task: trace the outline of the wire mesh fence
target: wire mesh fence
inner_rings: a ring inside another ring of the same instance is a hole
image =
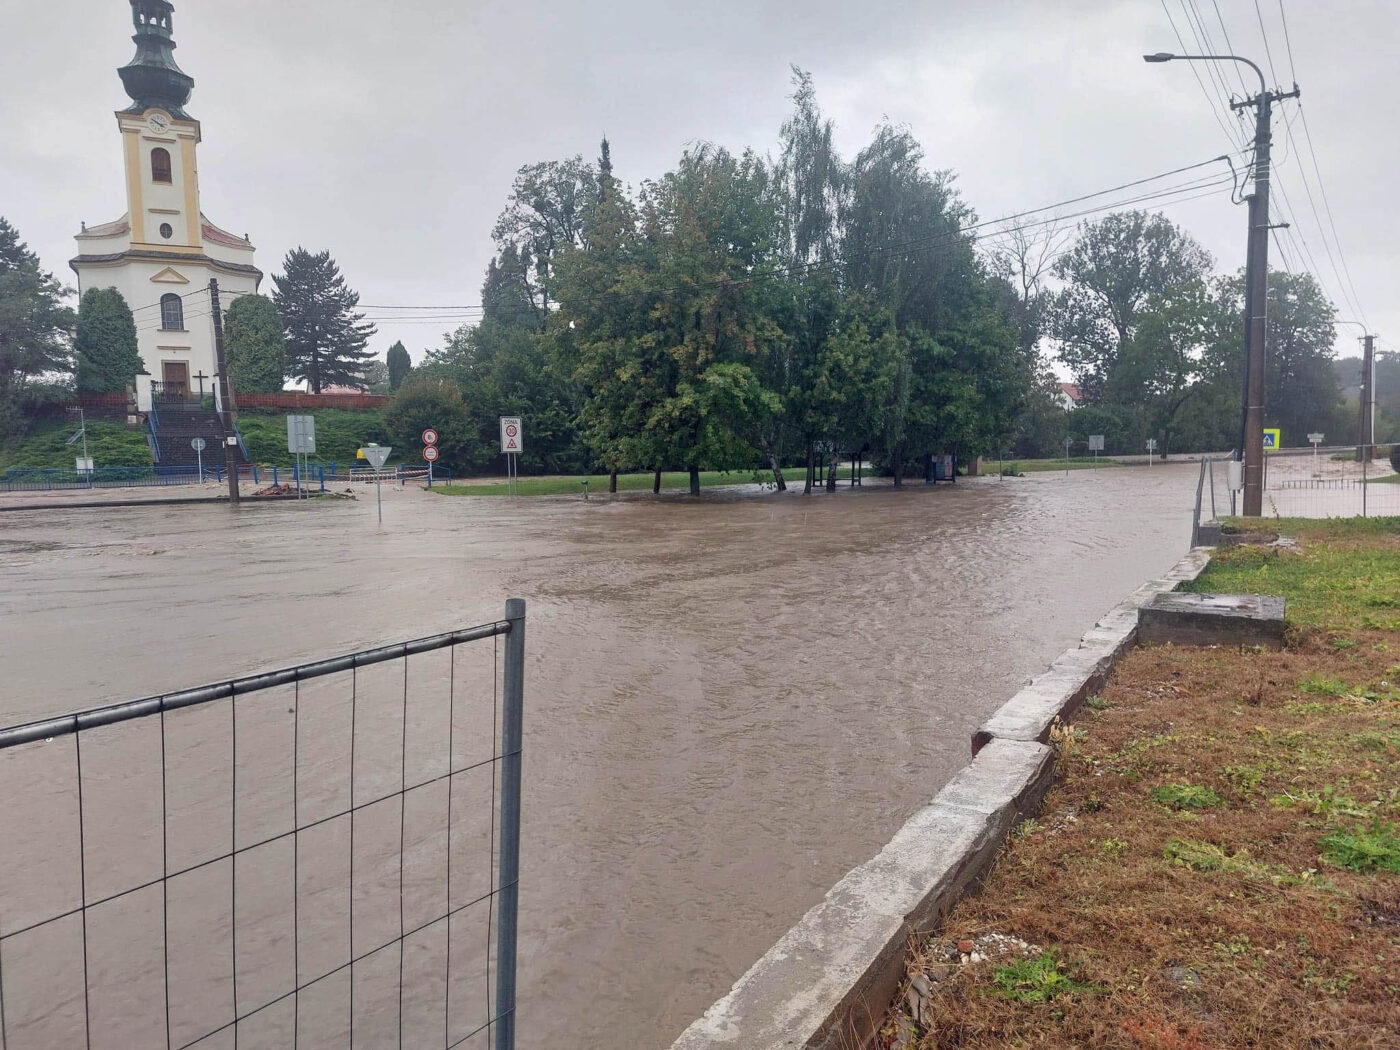
[[[0,1046],[5,1050],[52,1048],[405,1048],[513,1048],[525,603],[513,600],[496,623],[272,673],[0,730],[0,961]]]
[[[1265,518],[1280,517],[1324,518],[1400,516],[1400,475],[1390,465],[1391,446],[1376,446],[1369,457],[1359,456],[1355,446],[1277,450],[1267,453],[1265,460],[1262,512]],[[1203,467],[1199,521],[1232,516],[1241,512],[1240,493],[1229,488],[1227,462],[1215,461]]]

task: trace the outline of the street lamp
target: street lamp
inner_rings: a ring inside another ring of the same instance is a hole
[[[1300,95],[1297,86],[1289,93],[1268,91],[1261,68],[1249,59],[1234,55],[1177,55],[1166,51],[1142,56],[1147,63],[1162,63],[1175,60],[1196,61],[1235,61],[1249,66],[1259,78],[1260,92],[1255,98],[1229,103],[1235,111],[1252,105],[1256,110],[1256,127],[1253,162],[1255,191],[1249,198],[1249,222],[1246,270],[1246,293],[1245,316],[1246,327],[1241,454],[1244,461],[1244,517],[1257,517],[1262,514],[1264,390],[1268,257],[1270,148],[1271,144],[1271,106],[1273,102]]]

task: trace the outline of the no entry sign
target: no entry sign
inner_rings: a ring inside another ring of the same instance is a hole
[[[422,443],[426,446],[433,446],[437,445],[439,438],[438,432],[435,429],[429,428],[423,431],[422,436]]]
[[[500,421],[501,437],[501,452],[509,454],[517,454],[523,451],[523,431],[521,417],[501,417]]]

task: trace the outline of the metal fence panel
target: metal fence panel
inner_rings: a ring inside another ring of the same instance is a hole
[[[61,1046],[203,1048],[225,1045],[451,1048],[470,1045],[509,1050],[514,1046],[515,958],[523,704],[524,603],[513,599],[497,623],[238,680],[0,730],[0,842],[0,1048],[11,1050]]]

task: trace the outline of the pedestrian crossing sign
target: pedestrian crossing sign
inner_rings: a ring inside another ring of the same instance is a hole
[[[1263,429],[1263,447],[1265,451],[1276,451],[1280,449],[1281,445],[1281,431],[1278,429]]]

